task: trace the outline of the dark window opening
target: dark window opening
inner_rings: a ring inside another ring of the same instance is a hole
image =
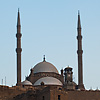
[[[45,100],[45,97],[43,95],[43,100]]]
[[[44,86],[44,82],[41,82],[41,85]]]
[[[62,90],[62,88],[59,88],[59,90]]]
[[[58,96],[58,100],[62,100],[60,99],[61,97],[59,94]]]

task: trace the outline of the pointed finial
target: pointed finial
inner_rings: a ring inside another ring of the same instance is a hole
[[[81,29],[81,25],[80,16],[80,11],[78,9],[78,23],[77,28],[80,29]]]
[[[45,56],[44,54],[43,62],[45,62]]]
[[[78,9],[78,15],[80,15],[80,11]]]
[[[17,26],[20,26],[20,16],[19,7],[18,10],[18,15],[17,22]]]
[[[19,13],[19,9],[18,7],[18,11]]]

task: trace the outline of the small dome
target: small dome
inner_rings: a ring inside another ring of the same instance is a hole
[[[48,62],[44,61],[42,62],[41,62],[34,66],[33,71],[33,73],[46,72],[53,72],[58,73],[58,71],[54,65]]]
[[[34,86],[41,85],[41,83],[44,83],[44,85],[58,85],[62,86],[63,85],[61,81],[56,78],[52,77],[45,77],[38,79],[34,84]]]
[[[22,85],[32,85],[32,83],[30,81],[26,80],[22,82]]]

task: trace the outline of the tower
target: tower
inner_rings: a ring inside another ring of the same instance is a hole
[[[64,88],[66,88],[68,90],[75,90],[77,85],[76,84],[73,80],[73,75],[72,68],[68,66],[68,68],[67,66],[64,70],[65,79]]]
[[[68,82],[72,82],[72,77],[73,75],[72,68],[68,66],[68,67],[64,69],[65,73],[64,71],[65,79],[65,83],[69,84],[68,83]]]
[[[15,85],[20,86],[21,84],[21,54],[22,50],[21,45],[21,35],[22,37],[21,31],[20,18],[20,13],[18,8],[18,12],[17,25],[17,32],[16,36],[17,40],[17,46],[16,50],[17,56],[17,84]]]
[[[82,41],[81,28],[80,15],[78,11],[78,23],[77,30],[78,34],[77,38],[78,42],[78,48],[77,52],[78,56],[78,89],[84,89],[83,78],[83,70],[82,57],[83,52],[82,47]]]

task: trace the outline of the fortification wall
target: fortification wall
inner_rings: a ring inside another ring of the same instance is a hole
[[[86,91],[67,91],[68,93],[68,100],[100,100],[100,91],[91,91],[93,90],[89,91],[85,90]]]
[[[40,88],[34,88],[34,86],[32,90],[31,88],[31,90],[26,88],[18,87],[14,86],[16,87],[1,86],[0,87],[0,100],[43,100],[43,96],[46,100],[58,100],[58,95],[60,96],[61,100],[100,100],[100,92],[99,90],[93,91],[94,90],[86,91],[88,90],[81,91],[83,90],[79,91],[81,90],[66,91],[66,90],[62,88],[62,89],[58,87],[50,87],[42,88],[38,89]]]
[[[27,90],[23,88],[17,87],[12,87],[4,86],[0,86],[0,100],[11,100],[13,97],[18,95],[19,94],[25,93]]]

